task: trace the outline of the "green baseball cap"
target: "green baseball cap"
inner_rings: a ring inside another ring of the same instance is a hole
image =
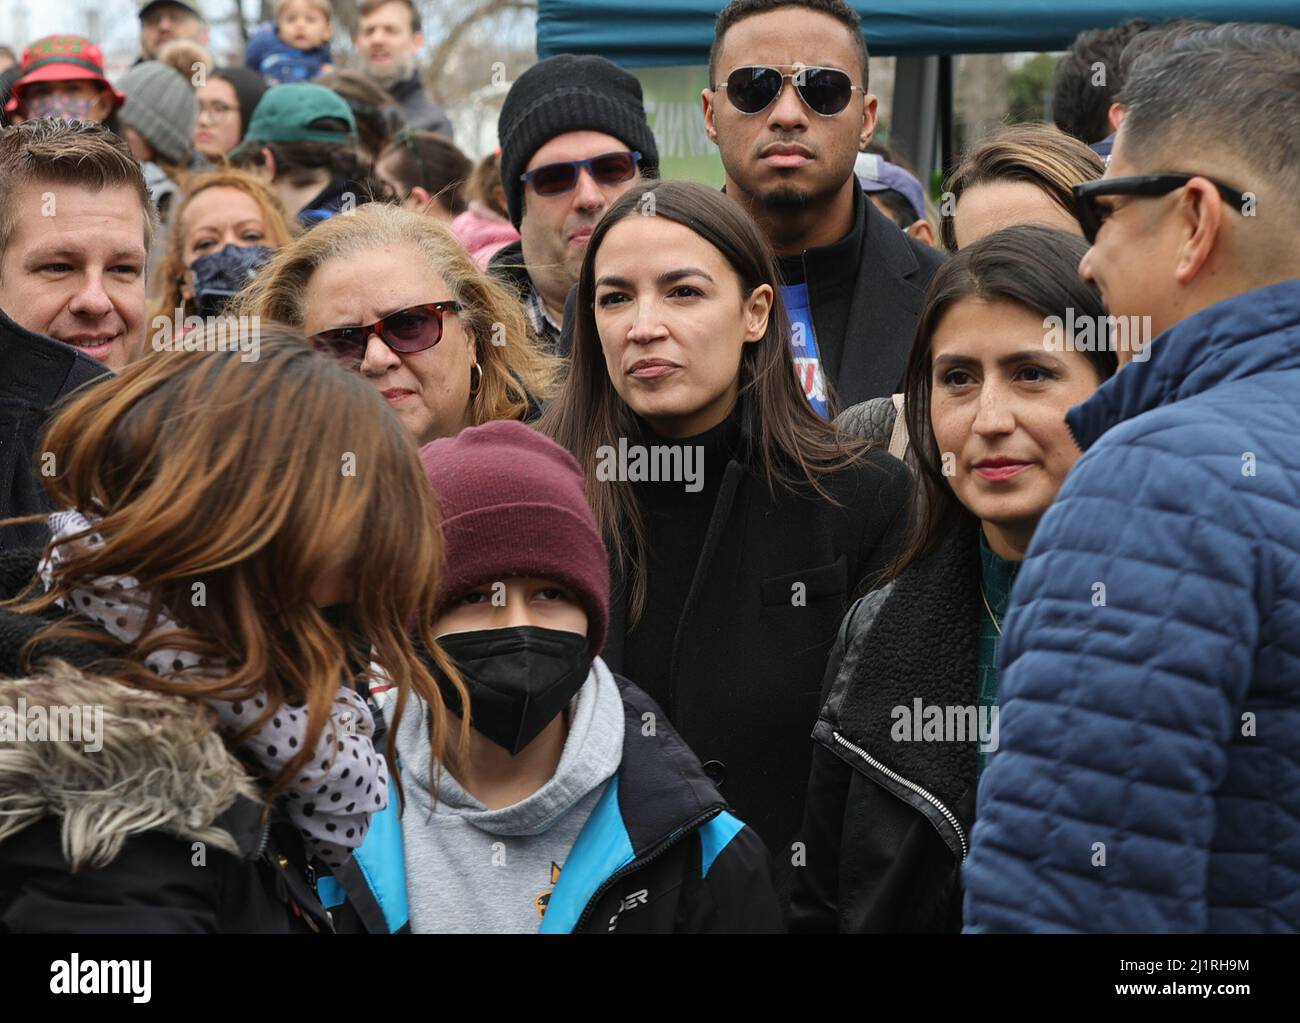
[[[286,143],[303,142],[354,143],[358,140],[354,115],[345,100],[335,92],[321,85],[309,83],[291,83],[274,86],[265,93],[255,108],[243,143]],[[335,128],[315,125],[320,119],[334,119],[346,123],[347,129],[344,133]]]

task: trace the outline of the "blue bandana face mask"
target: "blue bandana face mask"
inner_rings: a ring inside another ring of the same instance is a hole
[[[76,96],[61,92],[52,92],[23,101],[27,119],[48,118],[71,120],[91,120],[91,110],[97,97]]]
[[[271,249],[263,245],[243,246],[229,244],[218,251],[208,253],[195,259],[189,267],[193,277],[193,293],[197,314],[204,317],[221,315],[229,301],[253,279],[257,270],[274,255]]]

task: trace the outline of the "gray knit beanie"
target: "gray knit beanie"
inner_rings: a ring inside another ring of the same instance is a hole
[[[161,159],[176,164],[186,164],[192,152],[198,107],[195,91],[183,75],[170,66],[157,61],[146,61],[133,67],[118,81],[118,87],[128,98],[118,114],[121,125],[134,129],[150,144]]]

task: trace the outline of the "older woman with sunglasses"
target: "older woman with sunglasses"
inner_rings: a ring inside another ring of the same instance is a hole
[[[536,348],[521,310],[507,290],[478,270],[451,232],[433,219],[390,206],[366,204],[347,216],[328,220],[281,251],[238,302],[240,312],[291,324],[305,332],[321,349],[373,383],[420,444],[494,419],[529,419],[551,392],[556,362]]]

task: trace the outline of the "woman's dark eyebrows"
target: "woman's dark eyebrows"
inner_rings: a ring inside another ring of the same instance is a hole
[[[1003,366],[1012,365],[1028,361],[1048,362],[1055,365],[1063,365],[1059,359],[1052,353],[1042,348],[1030,348],[1015,351],[999,357],[997,363]],[[981,360],[972,356],[956,354],[945,354],[935,358],[934,365],[953,366],[979,365]]]
[[[961,366],[980,365],[980,360],[974,357],[959,354],[946,354],[938,356],[934,360],[934,366]]]
[[[657,278],[658,282],[662,284],[670,283],[688,277],[699,276],[713,284],[713,278],[707,272],[702,269],[694,267],[683,267],[666,271]]]
[[[1007,366],[1029,361],[1042,362],[1063,368],[1063,362],[1052,353],[1044,347],[1019,350],[998,358],[999,365]]]
[[[656,278],[657,283],[664,284],[670,283],[687,277],[698,276],[712,283],[714,282],[712,276],[702,269],[694,267],[682,267],[665,271]],[[625,278],[614,275],[605,275],[595,280],[595,286],[630,287],[630,282]]]

